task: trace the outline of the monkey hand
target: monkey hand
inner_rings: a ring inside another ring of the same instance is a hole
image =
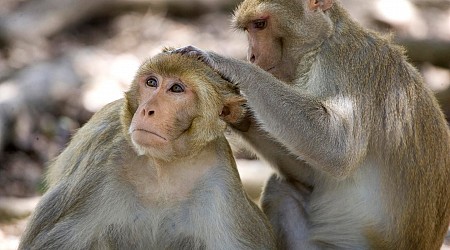
[[[196,47],[189,45],[191,46],[188,46],[172,50],[168,52],[171,53],[178,53],[184,55],[193,56],[191,57],[196,57],[211,67],[214,68],[213,61],[211,57],[208,52],[206,52]]]
[[[193,46],[188,46],[180,48],[166,51],[169,53],[177,53],[189,56],[196,57],[200,60],[205,63],[212,68],[217,72],[226,80],[234,85],[238,85],[238,81],[233,77],[234,75],[232,70],[226,70],[232,68],[228,66],[230,59],[209,51],[207,52]],[[235,63],[230,65],[236,65]]]

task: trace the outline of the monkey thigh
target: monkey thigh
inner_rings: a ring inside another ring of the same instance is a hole
[[[295,186],[287,181],[281,178],[277,174],[273,174],[266,184],[261,200],[262,204],[262,209],[269,219],[271,223],[277,238],[278,249],[320,249],[310,241],[310,233],[308,227],[307,214],[305,208],[310,192],[307,187],[303,187],[296,184]]]

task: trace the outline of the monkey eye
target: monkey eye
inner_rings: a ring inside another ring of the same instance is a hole
[[[263,19],[259,19],[261,20],[257,20],[253,22],[253,28],[261,30],[265,28],[266,28],[267,24],[267,20]]]
[[[172,85],[172,86],[169,90],[172,92],[176,93],[180,93],[184,92],[184,87],[182,85],[175,83],[177,84]]]
[[[158,87],[158,82],[157,78],[153,77],[151,77],[147,79],[146,82],[146,86],[151,87],[156,87],[154,88]]]

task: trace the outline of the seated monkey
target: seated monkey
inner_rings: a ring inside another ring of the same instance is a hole
[[[68,146],[50,166],[47,178],[50,188],[40,202],[21,240],[20,249],[235,249],[275,249],[275,241],[269,224],[266,218],[244,193],[230,148],[223,134],[227,123],[237,123],[244,115],[243,101],[235,88],[207,66],[196,59],[180,55],[161,53],[142,64],[125,98],[112,102],[99,111],[77,132]]]

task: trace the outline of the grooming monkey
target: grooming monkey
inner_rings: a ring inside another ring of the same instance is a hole
[[[49,168],[48,179],[51,187],[40,202],[21,240],[19,249],[209,249],[275,249],[275,239],[269,222],[261,211],[245,196],[230,148],[223,134],[227,123],[235,123],[242,119],[245,110],[242,97],[238,95],[235,88],[198,59],[163,52],[141,65],[126,97],[111,103],[98,112],[77,132],[68,146]]]
[[[273,166],[280,174],[270,178],[262,196],[262,207],[271,222],[278,239],[278,248],[286,249],[439,249],[448,226],[450,215],[450,135],[447,123],[432,93],[426,88],[420,75],[406,60],[403,49],[395,45],[388,39],[365,29],[351,19],[338,1],[328,0],[244,0],[234,13],[234,26],[247,32],[249,42],[248,59],[252,64],[221,56],[213,52],[206,52],[191,46],[179,49],[173,52],[198,56],[227,79],[236,84],[247,100],[254,116],[247,117],[251,122],[250,128],[237,132],[255,152]]]

